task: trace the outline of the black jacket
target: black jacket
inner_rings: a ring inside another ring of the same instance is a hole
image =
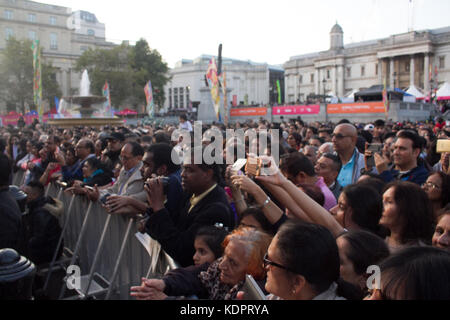
[[[62,203],[49,197],[41,197],[29,203],[28,202],[29,212],[24,218],[25,232],[25,255],[37,265],[51,262],[62,231],[59,222],[58,218],[63,212],[63,208]],[[61,245],[60,252],[62,247]]]
[[[160,243],[164,251],[183,267],[193,265],[193,256],[195,252],[194,245],[195,236],[199,228],[220,223],[231,231],[235,225],[235,219],[223,188],[217,186],[189,212],[191,195],[185,193],[179,204],[179,214],[176,221],[166,208],[150,214],[146,224],[146,230],[149,235]]]
[[[22,214],[20,210],[16,200],[11,196],[9,192],[9,188],[6,187],[0,190],[0,249],[7,248],[14,249],[19,252],[19,243],[21,238],[22,228]]]

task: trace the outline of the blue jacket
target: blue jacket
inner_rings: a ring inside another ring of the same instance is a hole
[[[424,165],[420,165],[415,168],[411,170],[404,174],[400,175],[400,171],[393,169],[382,172],[380,175],[385,182],[390,182],[396,180],[407,181],[421,185],[426,182],[427,178],[428,178],[429,172]]]

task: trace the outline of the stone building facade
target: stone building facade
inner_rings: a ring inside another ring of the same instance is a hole
[[[330,32],[330,49],[326,51],[296,56],[292,58],[284,64],[286,101],[290,103],[305,101],[308,95],[330,95],[343,97],[355,90],[360,90],[368,88],[374,85],[382,85],[385,78],[388,86],[405,89],[414,84],[417,87],[429,92],[430,88],[430,69],[434,82],[433,86],[440,86],[446,81],[450,81],[450,27],[431,30],[415,31],[391,36],[387,38],[344,45],[342,28],[337,23]]]
[[[279,79],[282,89],[282,101],[284,101],[284,70],[278,66],[271,66],[265,63],[256,63],[249,61],[245,61],[223,58],[223,69],[226,73],[227,90],[229,94],[228,104],[243,105],[264,105],[274,103],[278,100],[278,96],[276,83]],[[206,105],[212,104],[211,97],[201,93],[208,88],[205,82],[205,76],[211,56],[203,55],[193,60],[181,60],[168,72],[171,79],[165,87],[166,100],[164,107],[165,111],[173,110],[186,109],[193,105],[195,107],[201,104]]]
[[[38,39],[43,49],[43,60],[47,63],[51,62],[58,70],[56,77],[64,96],[79,93],[80,74],[74,71],[77,59],[89,48],[111,48],[115,45],[105,40],[105,25],[99,22],[94,14],[84,11],[77,11],[73,12],[70,8],[46,4],[25,0],[0,0],[0,52],[5,48],[7,38],[13,37],[19,40],[27,39],[34,40]]]

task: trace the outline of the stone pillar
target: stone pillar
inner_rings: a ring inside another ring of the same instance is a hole
[[[300,76],[299,75],[295,75],[293,76],[294,88],[294,102],[296,102],[298,98],[298,91],[299,87],[300,83],[299,85],[299,80]]]
[[[337,93],[339,97],[343,97],[345,94],[345,83],[344,71],[344,67],[345,66],[341,65],[339,66],[338,67],[338,93]]]
[[[394,75],[394,58],[390,58],[390,83],[389,85],[392,90],[395,88]]]
[[[410,87],[414,85],[415,85],[415,62],[414,55],[411,55],[410,70]]]
[[[430,90],[430,81],[429,74],[430,62],[430,58],[428,53],[425,53],[424,60],[424,88],[426,92],[429,92]]]
[[[333,66],[335,67],[332,70],[332,91],[335,95],[339,96],[339,94],[337,92],[337,84],[336,86],[337,77],[336,72],[337,74],[337,66]]]
[[[68,86],[68,71],[66,70],[62,70],[61,73],[61,89],[64,96],[69,96],[70,94]]]
[[[381,85],[383,85],[383,77],[382,72],[383,74],[383,69],[382,64],[383,66],[383,61],[384,60],[380,59],[378,61],[378,83]]]
[[[320,94],[319,89],[320,89],[319,82],[320,84],[319,75],[319,69],[316,68],[315,71],[315,77],[314,75],[315,79],[314,78],[315,86],[315,94],[318,95]]]

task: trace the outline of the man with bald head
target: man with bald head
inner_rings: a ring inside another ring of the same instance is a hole
[[[358,136],[356,127],[351,124],[344,123],[337,126],[334,130],[332,137],[332,141],[335,152],[342,162],[342,167],[337,179],[340,185],[343,187],[357,182],[361,174],[361,170],[364,169],[364,155],[360,153],[356,147],[357,140]]]

